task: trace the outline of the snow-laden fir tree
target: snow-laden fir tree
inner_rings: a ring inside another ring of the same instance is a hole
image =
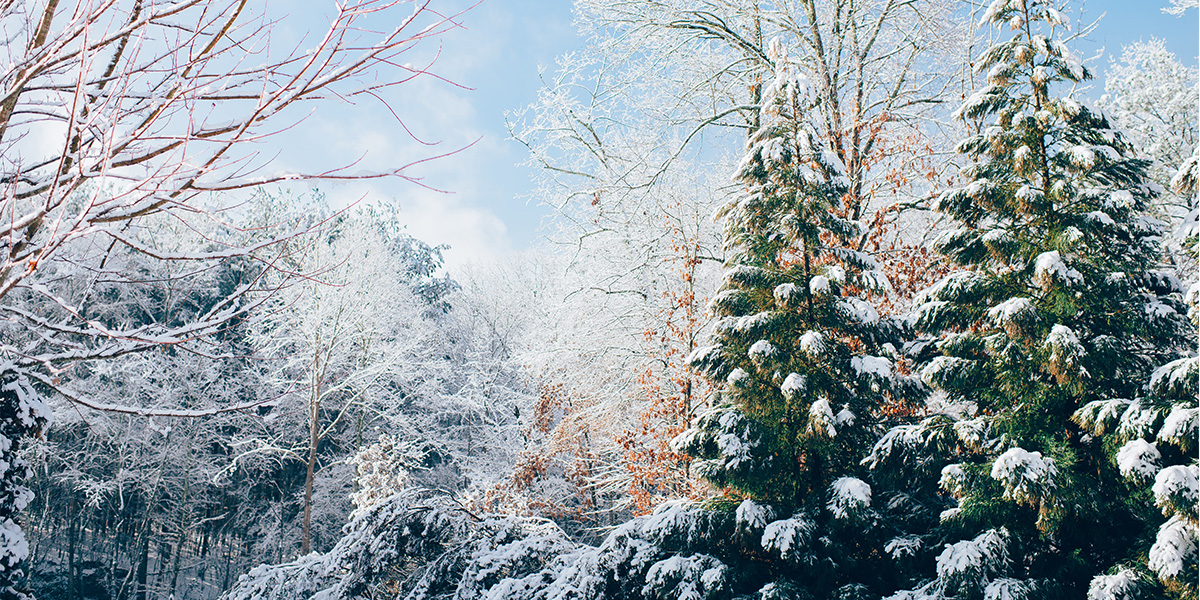
[[[780,43],[771,44],[776,73],[764,89],[759,130],[750,135],[748,151],[734,175],[745,191],[716,212],[724,221],[728,257],[724,285],[710,306],[716,318],[711,344],[695,351],[689,361],[719,389],[714,408],[703,415],[675,443],[695,458],[694,471],[716,486],[786,516],[813,533],[808,545],[786,551],[803,558],[786,571],[794,584],[821,597],[853,581],[869,583],[872,592],[887,587],[880,572],[867,566],[883,547],[889,523],[882,506],[897,506],[894,495],[873,493],[859,462],[881,431],[881,409],[886,403],[898,408],[922,393],[923,385],[897,372],[895,344],[901,329],[896,320],[881,318],[869,300],[871,293],[886,293],[888,282],[871,257],[851,247],[861,225],[844,217],[846,180],[840,160],[806,126],[806,112],[812,108],[807,79],[788,59]]]
[[[961,268],[923,294],[911,318],[918,329],[937,335],[938,354],[921,369],[922,379],[944,392],[950,414],[924,421],[922,430],[886,436],[874,456],[930,450],[920,444],[893,443],[900,439],[943,439],[938,448],[951,454],[938,482],[959,504],[942,514],[940,534],[959,538],[936,557],[937,576],[922,587],[896,595],[903,598],[1062,597],[1122,598],[1158,590],[1148,579],[1131,578],[1126,588],[1105,578],[1125,573],[1140,561],[1163,520],[1149,495],[1127,485],[1103,443],[1078,424],[1106,420],[1078,410],[1086,406],[1124,407],[1140,437],[1153,437],[1165,414],[1144,403],[1142,386],[1156,366],[1180,357],[1176,349],[1195,350],[1186,322],[1180,284],[1174,276],[1157,270],[1163,225],[1144,213],[1160,189],[1147,178],[1148,161],[1138,159],[1106,119],[1070,97],[1075,85],[1091,75],[1057,36],[1067,29],[1062,13],[1046,0],[994,0],[983,20],[1009,33],[975,62],[989,82],[961,106],[957,116],[981,127],[958,147],[973,162],[962,172],[968,183],[940,194],[936,207],[960,225],[939,239],[940,250]],[[1194,468],[1180,485],[1195,492]]]

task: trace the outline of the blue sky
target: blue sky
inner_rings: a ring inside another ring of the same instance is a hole
[[[583,45],[572,23],[571,4],[568,0],[485,0],[461,16],[462,28],[445,34],[435,71],[464,88],[429,79],[399,86],[388,100],[418,137],[441,142],[433,148],[412,141],[379,103],[323,106],[288,136],[278,160],[285,167],[348,162],[364,155],[364,169],[474,145],[417,169],[425,183],[450,193],[433,192],[405,182],[379,182],[320,186],[336,205],[360,199],[398,201],[411,233],[428,242],[450,244],[446,259],[451,269],[471,260],[492,258],[536,245],[547,210],[527,201],[533,168],[517,165],[525,159],[525,150],[509,138],[504,115],[535,100],[542,70],[552,71],[557,57]],[[1093,35],[1075,46],[1087,57],[1106,52],[1093,66],[1101,78],[1110,54],[1119,55],[1122,45],[1153,36],[1165,39],[1168,47],[1186,64],[1196,66],[1199,36],[1196,10],[1178,18],[1160,12],[1169,0],[1088,0],[1083,15],[1089,21],[1106,13]],[[294,12],[282,22],[296,37],[321,25],[319,11],[303,14]],[[466,6],[465,0],[452,0],[439,6]],[[438,50],[429,44],[421,52]]]

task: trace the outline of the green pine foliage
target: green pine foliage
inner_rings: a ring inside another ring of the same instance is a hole
[[[942,461],[939,485],[959,503],[941,516],[940,534],[972,539],[948,547],[937,559],[937,579],[897,597],[926,598],[953,597],[1083,597],[1092,586],[1095,599],[1130,597],[1092,579],[1145,560],[1145,551],[1163,519],[1148,493],[1132,491],[1112,458],[1113,445],[1081,426],[1087,406],[1113,402],[1141,416],[1139,437],[1152,437],[1177,396],[1159,402],[1153,417],[1145,413],[1144,384],[1155,367],[1194,351],[1195,337],[1183,316],[1182,286],[1173,276],[1157,270],[1163,225],[1145,214],[1158,189],[1146,176],[1148,161],[1138,159],[1104,117],[1071,98],[1073,87],[1091,74],[1057,37],[1067,28],[1062,14],[1047,0],[995,0],[984,20],[1011,34],[982,54],[975,66],[989,81],[960,107],[958,116],[979,128],[957,148],[973,161],[963,172],[968,184],[941,193],[936,208],[960,224],[938,241],[940,251],[961,268],[920,296],[911,319],[916,328],[937,336],[938,355],[921,369],[922,378],[944,394],[952,413],[888,435],[872,455],[878,465],[896,461],[891,453],[926,453],[925,463]],[[1148,578],[1130,576],[1129,590],[1160,592]],[[965,568],[973,577],[957,577]]]

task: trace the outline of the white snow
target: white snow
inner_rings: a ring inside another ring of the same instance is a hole
[[[977,417],[970,419],[965,419],[954,422],[953,428],[960,441],[969,448],[978,452],[989,450],[1000,442],[998,438],[992,437],[990,421],[987,417]]]
[[[829,279],[821,275],[817,275],[812,278],[809,283],[809,288],[811,293],[816,296],[826,295],[829,294],[831,289]]]
[[[922,541],[920,537],[913,535],[907,535],[894,538],[885,544],[884,550],[895,560],[904,557],[911,557],[915,556],[922,546]]]
[[[797,289],[795,285],[791,283],[784,283],[775,287],[773,291],[773,296],[777,304],[781,307],[785,307],[794,301],[798,297],[797,293]]]
[[[790,373],[785,379],[780,388],[783,395],[787,398],[793,398],[804,390],[806,386],[806,377],[795,373]]]
[[[1159,411],[1153,406],[1143,406],[1140,400],[1133,400],[1122,414],[1119,420],[1116,432],[1119,437],[1126,439],[1138,437],[1151,437],[1154,433],[1153,426],[1159,417]]]
[[[1101,435],[1125,412],[1132,402],[1126,399],[1109,399],[1090,402],[1075,412],[1072,418],[1077,421],[1080,425],[1094,434]]]
[[[1013,297],[989,309],[987,313],[988,317],[993,320],[996,324],[1002,326],[1012,321],[1019,316],[1028,313],[1034,312],[1034,306],[1029,298],[1023,297]]]
[[[1086,370],[1079,362],[1087,353],[1075,331],[1068,327],[1060,324],[1055,324],[1041,346],[1051,352],[1048,359],[1051,372],[1060,376],[1068,374],[1086,376]]]
[[[752,361],[756,364],[760,365],[776,354],[777,350],[768,340],[758,340],[748,349],[748,355]]]
[[[655,563],[648,569],[642,593],[647,597],[669,597],[681,600],[703,600],[712,596],[713,591],[725,587],[728,574],[728,567],[712,556],[701,554],[694,554],[687,557],[676,555]]]
[[[836,426],[840,427],[844,426],[849,427],[853,426],[856,420],[856,415],[845,405],[837,414],[835,417]]]
[[[685,362],[690,365],[698,365],[702,363],[710,362],[720,357],[720,346],[711,345],[709,346],[702,346],[695,349],[686,357]]]
[[[879,315],[875,308],[869,303],[861,299],[853,297],[848,297],[843,299],[843,304],[851,316],[860,323],[866,325],[873,325],[879,321]]]
[[[1194,445],[1197,437],[1197,432],[1200,427],[1200,408],[1183,405],[1176,405],[1166,417],[1156,439],[1180,446],[1187,442]]]
[[[836,519],[846,519],[861,514],[862,510],[869,507],[871,503],[872,491],[870,486],[862,480],[852,477],[841,477],[833,482],[831,487],[832,495],[827,507]]]
[[[741,387],[747,384],[749,379],[749,375],[748,372],[740,368],[734,368],[727,377],[727,383],[733,387]]]
[[[921,370],[920,377],[923,382],[932,387],[936,387],[936,383],[942,373],[948,369],[963,368],[973,362],[969,359],[949,356],[938,356],[933,359]]]
[[[1197,553],[1198,536],[1196,526],[1188,522],[1180,515],[1175,515],[1162,525],[1149,552],[1148,567],[1164,579],[1174,578],[1182,574],[1185,564],[1193,560]]]
[[[869,290],[878,294],[890,294],[893,290],[890,281],[885,273],[879,270],[870,270],[862,272],[861,276],[864,286]]]
[[[1022,502],[1037,503],[1056,487],[1057,468],[1053,459],[1048,457],[1044,458],[1039,451],[1030,452],[1018,447],[1012,447],[995,459],[990,473],[991,477],[1004,485],[1004,498]]]
[[[1072,164],[1079,168],[1092,168],[1095,164],[1095,153],[1088,147],[1080,145],[1071,146],[1067,151],[1067,155]]]
[[[749,499],[745,499],[737,508],[735,514],[736,521],[740,528],[748,530],[755,530],[765,528],[767,524],[771,521],[773,511],[770,506],[760,505]]]
[[[1125,600],[1136,597],[1138,578],[1137,573],[1130,569],[1125,568],[1112,575],[1099,575],[1093,578],[1089,585],[1087,600]]]
[[[1137,480],[1148,480],[1158,471],[1161,459],[1161,454],[1153,443],[1138,438],[1129,441],[1121,447],[1117,454],[1116,459],[1120,473],[1125,477]]]
[[[1127,209],[1133,206],[1135,200],[1133,194],[1126,190],[1114,190],[1108,194],[1105,204],[1105,208],[1113,210]]]
[[[1149,381],[1148,388],[1157,394],[1170,396],[1182,393],[1187,384],[1194,382],[1200,377],[1200,356],[1192,356],[1179,359],[1169,362],[1156,369],[1152,374]]]
[[[28,541],[20,527],[11,519],[5,519],[0,525],[0,556],[4,556],[6,560],[12,560],[14,563],[23,561],[28,557],[29,551]]]
[[[837,433],[835,426],[835,418],[830,405],[827,399],[821,398],[813,403],[810,407],[809,412],[809,417],[808,430],[819,435],[825,435],[831,438],[836,437]]]
[[[1012,240],[1010,233],[1006,228],[999,227],[990,230],[981,237],[981,240],[987,243],[994,243],[1008,241]]]
[[[1044,288],[1049,287],[1053,282],[1058,281],[1068,285],[1082,282],[1082,274],[1067,265],[1058,251],[1049,251],[1039,255],[1035,262],[1035,268],[1034,281]]]
[[[974,200],[980,200],[986,194],[993,190],[995,186],[986,178],[981,178],[973,181],[965,187],[965,192],[968,197]]]
[[[1023,185],[1016,193],[1016,197],[1021,200],[1028,203],[1041,199],[1044,195],[1041,191],[1033,188],[1027,185]]]
[[[960,498],[964,495],[965,489],[964,485],[965,479],[965,472],[960,463],[946,465],[941,471],[939,481],[939,487],[944,490],[953,497]]]
[[[1115,221],[1106,213],[1102,211],[1093,211],[1088,213],[1084,216],[1087,221],[1101,224],[1102,225],[1110,227],[1115,226]]]
[[[724,459],[725,465],[730,469],[736,469],[744,463],[749,463],[751,460],[751,454],[752,446],[739,436],[733,433],[724,433],[716,437],[716,443],[719,451]]]
[[[966,577],[982,577],[998,570],[1008,563],[1007,543],[1008,531],[1003,528],[989,530],[970,540],[966,540],[947,546],[937,558],[937,575],[940,580],[951,580]]]
[[[1198,489],[1198,472],[1200,468],[1195,465],[1175,465],[1164,468],[1156,475],[1152,490],[1157,504],[1169,515],[1171,511],[1189,507],[1194,511],[1200,499],[1200,489]]]
[[[956,271],[945,276],[933,285],[917,294],[914,298],[912,304],[918,306],[930,301],[956,296],[979,285],[987,282],[986,277],[974,271]]]
[[[809,330],[804,333],[801,337],[799,346],[801,351],[812,356],[817,356],[823,353],[825,349],[824,337],[820,332]]]
[[[892,375],[892,362],[886,358],[867,355],[855,356],[851,358],[851,366],[860,376],[865,375],[869,375],[884,379],[890,379]]]
[[[809,544],[816,529],[816,524],[801,515],[794,515],[792,518],[770,522],[765,529],[760,543],[765,550],[778,552],[784,560],[791,560],[797,557]]]

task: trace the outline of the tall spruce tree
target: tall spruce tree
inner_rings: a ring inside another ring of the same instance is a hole
[[[734,175],[745,191],[716,213],[724,222],[728,259],[724,285],[711,304],[717,319],[710,345],[697,350],[689,361],[719,389],[713,410],[702,415],[677,441],[677,446],[697,459],[693,466],[700,477],[744,500],[738,517],[754,509],[793,517],[767,526],[762,543],[788,560],[779,567],[790,585],[824,598],[834,594],[880,593],[897,583],[871,564],[892,532],[892,520],[882,513],[902,506],[892,493],[872,489],[860,461],[884,428],[881,406],[901,406],[925,391],[918,379],[900,374],[894,361],[902,327],[899,320],[880,317],[869,296],[887,290],[888,282],[871,257],[851,248],[860,226],[842,215],[847,182],[840,160],[806,127],[806,111],[812,108],[807,81],[777,43],[770,46],[777,71],[764,90],[759,129],[748,139],[748,151]]]
[[[1195,348],[1195,338],[1184,318],[1180,284],[1173,276],[1157,270],[1162,224],[1144,214],[1159,190],[1146,176],[1148,161],[1138,159],[1106,119],[1070,97],[1075,85],[1091,74],[1056,36],[1067,28],[1062,13],[1046,0],[995,0],[983,20],[1010,34],[983,54],[975,64],[989,82],[961,106],[957,116],[980,127],[957,148],[973,161],[962,173],[969,182],[939,195],[937,209],[961,225],[938,240],[940,251],[962,268],[923,294],[911,318],[918,329],[937,335],[938,354],[921,369],[922,379],[945,393],[949,414],[922,422],[923,431],[886,436],[873,455],[931,451],[916,440],[941,439],[935,451],[946,454],[939,484],[958,504],[943,514],[938,534],[964,540],[947,546],[937,557],[936,577],[920,588],[896,594],[906,598],[1131,597],[1162,592],[1149,578],[1131,576],[1163,519],[1148,495],[1131,488],[1110,456],[1111,444],[1090,434],[1079,423],[1107,422],[1092,409],[1125,410],[1138,437],[1153,436],[1165,413],[1145,403],[1143,384],[1156,366],[1177,358],[1179,347]],[[1195,498],[1194,464],[1179,484]],[[1182,400],[1174,395],[1154,407]]]

